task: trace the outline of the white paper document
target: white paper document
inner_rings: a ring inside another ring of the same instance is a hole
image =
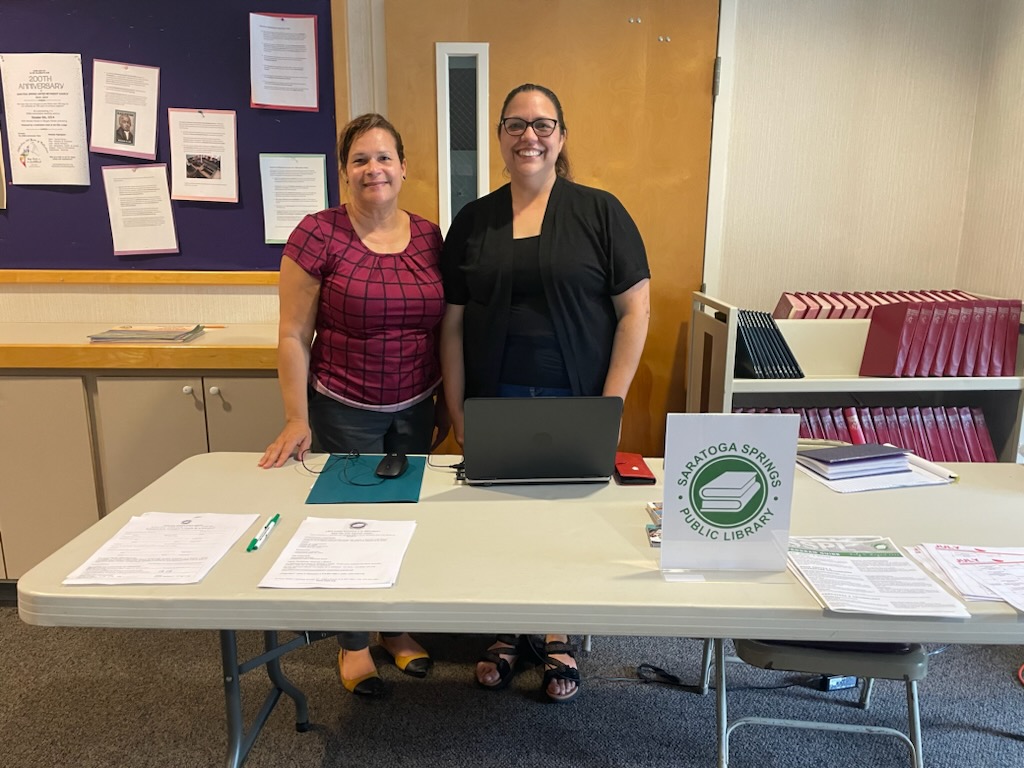
[[[168,112],[172,176],[171,199],[233,203],[238,203],[238,181],[236,113],[232,110],[186,109],[170,108]]]
[[[174,253],[179,251],[170,202],[165,164],[137,166],[107,166],[102,170],[115,255]]]
[[[285,243],[288,237],[305,215],[324,210],[327,206],[326,156],[313,154],[272,154],[264,153],[259,155],[264,214],[265,242],[269,244]]]
[[[317,17],[313,15],[250,13],[250,50],[251,106],[259,108],[311,111],[318,111],[317,30]]]
[[[130,584],[191,584],[200,582],[257,519],[257,514],[234,515],[210,513],[192,514],[149,512],[132,518],[82,565],[62,582],[67,585],[103,584],[107,585]]]
[[[90,185],[81,55],[75,54],[45,53],[41,54],[0,54],[0,78],[3,88],[10,157],[12,165],[11,181],[15,184],[74,185]]]
[[[901,616],[970,617],[969,613],[963,605],[930,577],[912,560],[904,556],[890,539],[878,536],[791,537],[788,556],[791,568],[823,606],[832,611]]]
[[[95,59],[93,63],[91,133],[90,151],[152,160],[156,159],[157,125],[157,111],[160,68]]]
[[[302,523],[273,566],[260,583],[259,587],[282,588],[386,588],[394,585],[416,525],[415,521],[389,521],[349,519],[306,518]]]
[[[934,560],[965,599],[974,600],[1005,601],[1020,611],[1024,611],[1024,548],[1014,547],[984,547],[949,544],[926,544],[921,547]]]
[[[920,486],[951,484],[959,478],[956,474],[939,465],[912,454],[907,454],[910,467],[910,471],[890,473],[830,480],[798,463],[797,469],[838,493],[850,493]]]

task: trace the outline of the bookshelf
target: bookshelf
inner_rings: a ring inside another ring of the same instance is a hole
[[[735,407],[898,406],[966,406],[982,408],[1000,462],[1017,462],[1021,447],[1021,424],[1024,413],[1024,349],[1018,349],[1016,376],[899,378],[863,377],[858,375],[870,319],[780,320],[776,322],[805,374],[804,379],[738,379],[733,376],[739,308],[700,292],[693,292],[687,383],[687,412],[728,413]]]

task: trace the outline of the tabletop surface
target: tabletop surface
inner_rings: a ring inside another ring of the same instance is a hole
[[[255,453],[213,453],[189,458],[22,577],[18,584],[20,615],[27,623],[54,626],[316,630],[362,629],[434,632],[558,632],[604,634],[981,643],[1024,643],[1024,621],[1006,604],[967,602],[971,619],[900,618],[826,613],[791,574],[707,573],[703,582],[667,582],[660,573],[659,551],[648,546],[646,501],[662,499],[662,460],[648,460],[660,480],[657,486],[571,485],[467,487],[457,482],[450,466],[458,457],[430,456],[419,504],[304,505],[314,478],[296,463],[274,470],[259,470]],[[791,524],[792,535],[887,535],[900,545],[934,542],[996,546],[1024,546],[1024,467],[1006,463],[948,465],[962,476],[957,484],[841,495],[797,472]],[[257,513],[254,532],[270,514],[281,513],[279,527],[258,552],[246,553],[249,531],[199,584],[174,586],[62,586],[61,581],[133,516],[147,511]],[[306,516],[414,520],[418,523],[395,586],[386,590],[262,589],[256,586]]]

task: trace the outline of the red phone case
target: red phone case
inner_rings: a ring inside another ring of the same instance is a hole
[[[615,462],[615,480],[620,484],[653,484],[657,481],[654,475],[646,464],[641,454],[633,453],[617,452]]]

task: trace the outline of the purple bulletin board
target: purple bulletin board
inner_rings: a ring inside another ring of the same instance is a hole
[[[167,0],[158,3],[147,0],[0,0],[0,53],[79,53],[82,57],[87,127],[91,119],[93,59],[160,67],[159,118],[156,163],[170,163],[167,107],[235,110],[237,115],[239,203],[231,204],[171,200],[180,253],[145,256],[114,256],[101,172],[102,166],[146,163],[133,158],[90,153],[91,185],[87,187],[10,185],[11,158],[8,154],[6,116],[0,101],[0,126],[3,130],[2,150],[8,171],[7,210],[0,210],[0,269],[137,270],[277,270],[282,246],[265,244],[258,154],[263,153],[321,153],[327,156],[329,205],[337,205],[338,193],[335,153],[336,134],[330,0]],[[250,109],[249,12],[317,15],[319,90],[319,112]]]

